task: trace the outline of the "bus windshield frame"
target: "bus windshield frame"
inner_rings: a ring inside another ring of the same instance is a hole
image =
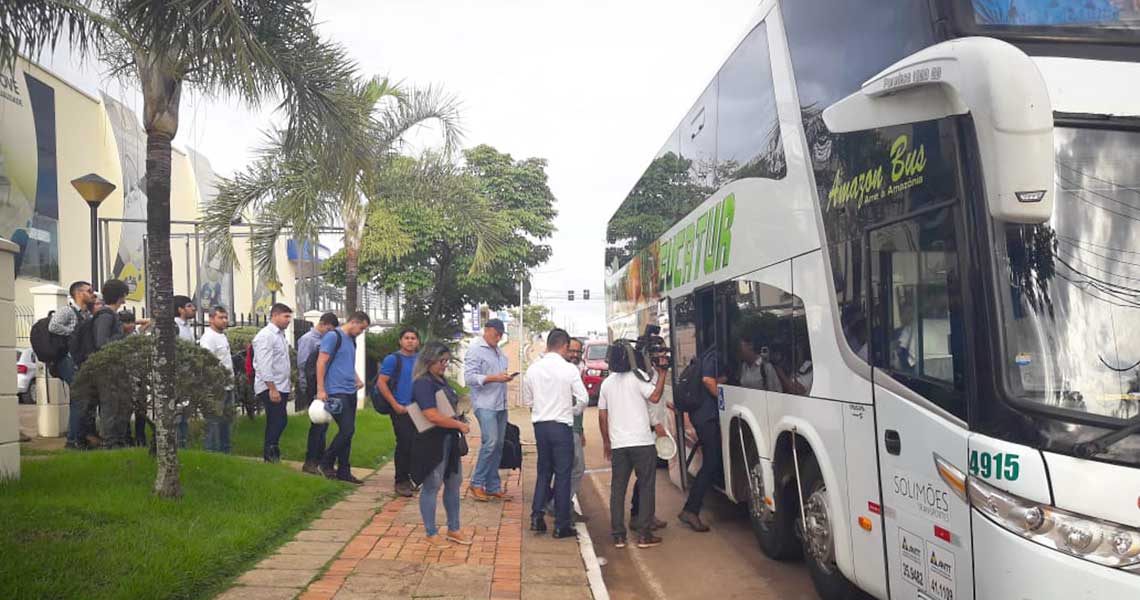
[[[989,36],[1012,42],[1040,42],[1092,44],[1123,46],[1140,46],[1140,7],[1127,9],[1129,13],[1136,13],[1124,26],[1113,26],[1102,23],[1074,24],[993,24],[979,23],[974,7],[976,2],[999,4],[1011,0],[943,0],[943,11],[955,36]],[[1126,4],[1133,0],[1095,0],[1107,5]],[[1083,2],[1087,0],[1060,0],[1071,2]]]

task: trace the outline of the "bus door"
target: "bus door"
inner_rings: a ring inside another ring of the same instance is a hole
[[[969,506],[940,476],[936,465],[939,460],[965,472],[968,432],[965,423],[964,363],[962,356],[964,330],[960,283],[958,204],[953,199],[864,230],[869,284],[868,337],[872,364],[884,534],[891,598],[955,600],[973,599]]]

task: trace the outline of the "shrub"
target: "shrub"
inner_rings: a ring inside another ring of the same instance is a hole
[[[150,389],[153,373],[154,337],[147,335],[133,335],[108,345],[91,355],[81,368],[75,382],[76,388],[84,402],[92,398],[98,398],[105,425],[112,433],[125,431],[132,414],[138,413],[155,414]],[[179,339],[176,348],[176,377],[175,382],[177,409],[191,415],[214,416],[222,410],[222,400],[229,375],[212,354],[192,343]],[[124,442],[113,435],[108,441],[113,445]]]

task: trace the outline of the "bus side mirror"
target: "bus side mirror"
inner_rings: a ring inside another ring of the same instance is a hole
[[[994,219],[1018,223],[1042,223],[1049,219],[1053,213],[1054,159],[1052,108],[1045,83],[1033,60],[1011,44],[991,38],[972,37],[941,42],[903,59],[865,82],[860,90],[828,107],[823,113],[824,123],[835,133],[852,132],[965,114],[972,115],[983,178],[984,191],[989,212]]]

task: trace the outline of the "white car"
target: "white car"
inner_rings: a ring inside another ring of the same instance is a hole
[[[31,348],[18,349],[18,355],[16,367],[17,373],[17,394],[19,404],[36,404],[36,393],[35,382],[38,369],[36,356]]]

